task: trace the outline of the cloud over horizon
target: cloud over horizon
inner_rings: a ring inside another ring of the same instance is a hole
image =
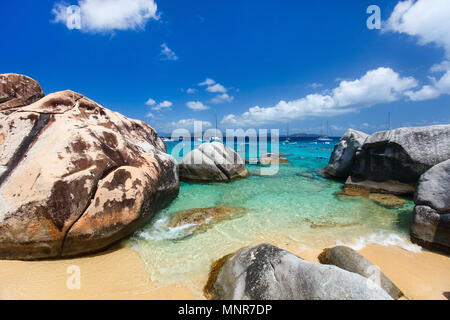
[[[224,117],[221,122],[224,125],[235,127],[242,127],[263,125],[291,120],[300,120],[313,117],[337,115],[355,112],[363,108],[367,108],[380,103],[385,103],[397,101],[405,97],[407,91],[417,87],[418,83],[413,77],[402,77],[390,68],[379,67],[381,68],[368,71],[365,75],[360,78],[353,81],[341,81],[339,86],[332,90],[330,94],[311,94],[297,100],[287,101],[282,100],[275,106],[266,108],[258,106],[252,107],[246,112],[240,115],[231,114]]]

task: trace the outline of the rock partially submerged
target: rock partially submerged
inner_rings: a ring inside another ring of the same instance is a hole
[[[424,174],[420,178],[415,196],[415,202],[416,206],[413,215],[413,222],[411,230],[411,240],[416,243],[428,248],[450,253],[450,159],[433,167]]]
[[[302,223],[306,223],[309,224],[310,228],[315,229],[341,228],[361,225],[361,222],[355,222],[357,221],[351,222],[340,222],[329,220],[313,220],[306,218],[302,220]]]
[[[324,170],[324,174],[330,177],[341,179],[346,179],[350,174],[353,163],[356,153],[362,146],[369,135],[362,132],[351,129],[349,129],[344,135],[336,146],[335,146],[328,165]]]
[[[171,221],[168,226],[173,228],[178,227],[185,225],[190,227],[190,229],[198,232],[202,231],[211,226],[222,221],[237,217],[243,215],[246,211],[246,209],[241,207],[233,207],[220,206],[216,207],[204,208],[199,208],[187,210],[176,213]]]
[[[398,195],[413,195],[415,190],[416,184],[408,183],[404,183],[397,181],[390,180],[386,181],[358,180],[353,177],[349,177],[345,183],[344,188],[345,193],[376,193]]]
[[[372,192],[366,188],[360,188],[352,186],[353,185],[346,184],[343,189],[344,190],[337,195],[340,196],[352,196],[350,197],[358,196],[366,198],[382,206],[390,208],[395,208],[402,207],[406,202],[406,200],[399,197],[393,194],[384,193]]]
[[[358,274],[349,272],[336,267],[308,262],[290,253],[268,244],[263,244],[254,247],[242,249],[232,255],[226,256],[213,265],[209,280],[204,290],[207,298],[222,300],[389,300],[393,299],[386,292],[371,281]]]
[[[45,96],[40,85],[34,80],[26,76],[17,74],[10,73],[8,74],[0,74],[0,111],[5,111],[9,109],[17,108],[31,104]]]
[[[129,235],[152,218],[155,213],[178,195],[179,183],[176,160],[166,154],[165,145],[154,130],[142,121],[132,120],[105,108],[80,94],[70,91],[64,91],[51,94],[30,105],[0,112],[0,225],[0,259],[34,259],[67,257],[99,251]]]
[[[378,267],[372,264],[371,262],[354,250],[348,247],[342,246],[337,246],[330,249],[326,249],[318,256],[319,260],[322,264],[333,265],[350,272],[356,273],[366,278],[371,279],[389,294],[392,298],[397,299],[401,298],[403,294],[400,289],[387,278],[385,274],[380,271]]]
[[[187,181],[210,182],[228,182],[242,178],[246,178],[249,174],[242,159],[235,151],[219,142],[213,142],[211,143],[203,143],[199,148],[194,150],[184,157],[179,165],[180,175],[180,179]]]
[[[307,172],[299,172],[301,173],[296,173],[296,177],[297,176],[304,178],[311,179],[311,180],[315,179],[315,175],[313,173]]]
[[[274,165],[281,164],[289,164],[289,163],[288,159],[282,156],[278,153],[268,153],[260,156],[260,158],[258,164],[264,166]]]

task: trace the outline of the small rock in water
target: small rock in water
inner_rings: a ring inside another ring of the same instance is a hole
[[[406,200],[403,199],[391,194],[379,193],[373,193],[363,188],[344,187],[344,189],[342,192],[338,193],[338,197],[345,196],[358,196],[366,198],[373,201],[379,205],[389,208],[401,208],[405,203],[406,205]]]
[[[305,172],[301,172],[303,173],[298,173],[296,174],[297,176],[306,178],[313,179],[315,178],[314,174]]]
[[[402,207],[406,202],[406,200],[405,200],[393,195],[376,193],[371,193],[368,198],[378,204],[389,208],[393,208]]]
[[[331,228],[349,227],[352,226],[361,225],[361,223],[359,222],[353,222],[341,223],[333,221],[313,221],[310,219],[304,219],[301,221],[308,223],[312,229]]]
[[[290,163],[287,158],[282,157],[279,153],[269,153],[261,155],[259,162],[259,164],[265,166],[265,165],[282,164],[288,164]]]
[[[202,231],[211,226],[221,221],[243,215],[247,210],[241,207],[236,207],[216,206],[218,207],[199,208],[182,211],[176,214],[173,219],[169,223],[169,227],[173,228],[182,226],[183,225],[193,225],[190,229],[198,232]]]

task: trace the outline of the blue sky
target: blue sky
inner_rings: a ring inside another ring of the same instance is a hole
[[[387,114],[391,113],[392,127],[450,123],[450,25],[450,0],[372,1],[359,0],[327,1],[281,1],[255,0],[235,1],[94,0],[50,1],[21,0],[0,2],[1,73],[13,72],[25,74],[37,80],[46,93],[69,89],[79,92],[108,108],[130,117],[144,120],[164,134],[180,126],[189,128],[193,118],[213,125],[217,113],[221,127],[279,128],[284,132],[288,121],[292,132],[320,132],[322,126],[329,120],[332,135],[340,135],[349,127],[371,132],[385,129]],[[381,8],[382,30],[369,30],[366,25],[368,6],[374,4]],[[80,5],[81,29],[69,29],[66,24],[67,5]]]

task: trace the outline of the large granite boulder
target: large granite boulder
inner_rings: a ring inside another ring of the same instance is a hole
[[[31,104],[42,98],[44,95],[42,88],[36,81],[24,75],[15,74],[9,73],[11,74],[0,74],[0,111],[2,111]]]
[[[403,128],[375,133],[367,138],[361,149],[357,154],[353,165],[350,179],[352,184],[358,184],[362,187],[367,184],[371,184],[370,188],[374,189],[373,181],[377,186],[375,192],[385,192],[390,193],[391,186],[396,184],[395,188],[401,191],[396,193],[411,193],[422,174],[435,165],[450,158],[450,125],[439,125],[425,127]],[[382,187],[386,183],[386,188]]]
[[[450,253],[450,159],[433,167],[421,176],[415,195],[415,205],[413,216],[413,222],[411,230],[411,240],[429,249],[434,249]]]
[[[67,257],[98,251],[129,235],[142,225],[150,220],[155,213],[178,195],[179,183],[176,160],[166,154],[166,146],[153,129],[142,121],[132,120],[101,106],[78,93],[70,91],[64,91],[51,94],[28,106],[0,111],[0,259],[33,259]]]
[[[327,176],[339,179],[346,179],[350,174],[351,169],[357,150],[360,149],[369,135],[365,133],[351,129],[349,129],[344,135],[336,146],[335,146],[328,165],[324,170],[324,174]]]
[[[213,142],[211,143],[205,143],[201,145],[196,149],[192,151],[184,157],[179,165],[180,179],[187,181],[210,182],[229,182],[238,179],[248,177],[248,172],[242,159],[234,150],[218,142]]]
[[[268,244],[264,244],[253,247],[241,249],[237,253],[223,258],[214,265],[208,283],[205,288],[205,294],[208,298],[223,300],[351,300],[391,300],[392,298],[382,289],[370,280],[365,278],[358,274],[349,272],[337,267],[308,262],[290,253]]]
[[[325,249],[319,256],[319,261],[323,264],[334,265],[340,268],[360,275],[371,280],[376,283],[389,294],[392,298],[397,299],[401,298],[403,294],[398,287],[389,280],[384,273],[382,273],[378,267],[374,265],[368,260],[353,249],[345,246],[337,246],[330,249]]]

